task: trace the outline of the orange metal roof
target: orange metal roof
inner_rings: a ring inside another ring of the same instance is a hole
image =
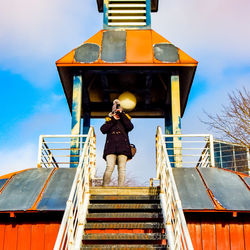
[[[158,60],[154,57],[153,46],[156,44],[165,43],[172,44],[168,40],[163,37],[153,30],[126,30],[127,37],[126,40],[126,58],[125,62],[121,63],[116,63],[115,62],[115,66],[175,66],[197,66],[198,62],[188,55],[185,52],[178,48],[179,57],[178,61],[174,63],[170,63],[162,62]],[[74,57],[76,48],[75,48],[56,62],[56,65],[60,67],[61,66],[110,66],[114,65],[114,63],[108,63],[101,60],[100,55],[98,60],[93,63],[86,63],[76,62]],[[92,37],[82,44],[91,43],[99,45],[102,49],[102,42],[103,34],[107,30],[101,30]]]
[[[0,213],[24,211],[51,211],[55,210],[63,212],[76,169],[28,169],[22,171],[0,177],[0,180],[5,180],[1,189],[0,190]],[[249,187],[244,178],[250,178],[246,175],[232,171],[229,172],[222,169],[212,168],[208,171],[193,169],[191,172],[184,169],[179,172],[179,177],[174,173],[177,185],[185,212],[230,212],[234,211],[241,212],[249,212],[247,200],[238,200],[237,206],[232,206],[233,202],[225,193],[227,194],[230,187],[234,184],[239,186],[240,190],[235,190],[235,192],[241,193],[242,198],[249,191]],[[197,199],[193,199],[193,206],[189,206],[190,193],[194,192],[198,189],[203,189],[204,193],[196,192],[200,201],[204,198],[200,196],[206,196],[211,205],[196,205]],[[198,184],[186,186],[190,176],[196,175],[196,179],[192,182]],[[218,193],[218,182],[212,178],[217,179],[217,181],[225,183],[225,187],[221,187],[224,191]],[[229,196],[234,195],[231,189]],[[20,200],[15,195],[21,196]],[[19,189],[23,190],[20,194]],[[188,192],[184,191],[189,188]],[[29,196],[33,197],[31,200]],[[234,183],[236,179],[237,183]]]

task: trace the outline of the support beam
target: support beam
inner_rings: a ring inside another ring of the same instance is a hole
[[[169,105],[166,106],[165,119],[165,134],[167,135],[171,135],[173,134],[172,119],[172,115],[171,106]],[[174,164],[174,159],[173,142],[173,138],[171,137],[166,137],[166,139],[165,140],[168,154],[171,165],[172,167],[176,166]]]
[[[84,115],[83,122],[83,127],[82,134],[88,134],[88,133],[90,126],[90,115],[89,113],[85,113]]]
[[[145,91],[145,104],[146,106],[150,104],[151,102],[151,94],[152,80],[152,76],[151,74],[147,74],[146,77],[145,86],[146,84],[145,88],[146,86]]]
[[[179,75],[172,75],[171,78],[171,101],[172,121],[172,131],[174,135],[179,134],[181,134],[181,117],[180,98],[180,86]],[[181,138],[179,137],[174,137],[173,140],[174,151],[175,161],[175,167],[182,167],[182,151]]]
[[[109,91],[109,87],[107,75],[106,74],[102,74],[101,77],[101,81],[103,92],[103,101],[107,103],[110,101]]]
[[[72,107],[72,119],[71,134],[74,135],[78,135],[80,134],[81,124],[81,118],[82,98],[82,76],[80,75],[75,75],[77,76],[73,76],[73,86]],[[80,147],[79,142],[80,142],[79,138],[73,138],[75,139],[71,139],[71,143],[70,164],[70,168],[74,168],[78,166],[79,158],[79,149]]]

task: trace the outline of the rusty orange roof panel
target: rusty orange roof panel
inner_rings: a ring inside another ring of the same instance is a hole
[[[137,64],[137,63],[141,64],[148,63],[153,63],[152,39],[152,34],[150,30],[142,30],[139,32],[136,30],[130,30],[128,31],[127,32],[127,42],[126,51],[127,49],[126,62],[129,64],[133,63]],[[144,41],[143,43],[141,42]]]
[[[124,37],[126,45],[124,48],[125,57],[124,61],[112,61],[111,64],[126,66],[124,65],[133,66],[141,65],[148,66],[195,66],[199,63],[180,49],[175,46],[170,42],[166,39],[153,30],[137,30],[114,31],[101,30],[93,36],[78,47],[73,50],[64,56],[56,62],[57,67],[64,66],[110,66],[110,61],[103,60],[102,56],[108,46],[105,42],[106,38],[104,37],[104,33],[115,34],[118,32],[125,32]],[[99,49],[98,57],[94,60],[90,62],[88,61],[84,62],[78,61],[77,62],[75,54],[77,49],[81,49],[82,45],[96,45]],[[178,58],[176,60],[172,59],[168,61],[169,53],[174,53],[174,49],[176,49],[177,56]],[[117,44],[117,39],[111,36],[109,43],[113,38],[114,44],[111,45]]]

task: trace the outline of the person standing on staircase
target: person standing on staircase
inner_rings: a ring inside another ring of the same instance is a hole
[[[131,150],[130,145],[128,134],[134,127],[131,121],[130,116],[123,111],[120,105],[120,101],[116,98],[113,102],[112,111],[109,116],[105,118],[106,122],[102,125],[100,129],[103,134],[107,134],[106,141],[104,149],[103,157],[106,162],[106,169],[104,173],[103,180],[103,186],[108,186],[111,180],[111,176],[114,170],[116,163],[118,163],[118,186],[123,186],[125,181],[126,164],[127,160],[132,158]]]

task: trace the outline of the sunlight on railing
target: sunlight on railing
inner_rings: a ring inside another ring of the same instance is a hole
[[[82,242],[82,237],[84,233],[84,227],[86,219],[88,206],[89,202],[89,190],[91,181],[94,176],[95,172],[95,160],[96,140],[94,130],[91,126],[88,135],[84,135],[80,137],[85,137],[85,142],[83,143],[83,147],[80,151],[80,158],[79,162],[74,179],[69,197],[59,231],[55,245],[53,250],[66,249],[80,249]]]
[[[161,192],[160,196],[163,214],[164,219],[164,223],[167,235],[167,238],[170,250],[178,250],[185,249],[192,250],[193,248],[191,240],[184,215],[181,202],[176,185],[173,174],[171,165],[167,151],[165,139],[165,136],[163,135],[160,126],[157,130],[156,141],[156,163],[157,177],[160,181]]]
[[[165,140],[168,155],[170,163],[172,167],[208,167],[215,166],[214,159],[214,149],[213,136],[209,134],[180,134],[176,135],[162,135]]]

